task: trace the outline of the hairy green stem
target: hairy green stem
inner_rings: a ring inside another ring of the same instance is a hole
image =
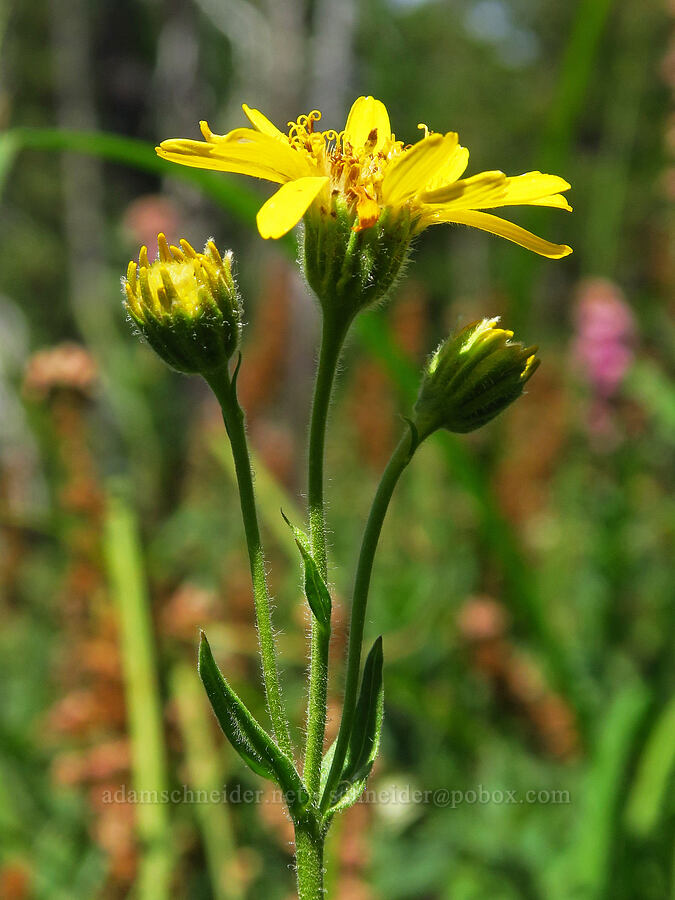
[[[205,377],[220,403],[226,428],[230,441],[235,466],[252,579],[256,619],[262,663],[262,672],[268,708],[275,735],[280,747],[292,758],[293,754],[288,721],[282,698],[277,664],[276,643],[272,624],[271,605],[253,487],[253,478],[247,442],[244,415],[236,397],[236,378],[231,380],[226,366],[216,371],[208,373]]]
[[[324,867],[323,860],[325,836],[310,823],[297,823],[295,829],[295,841],[296,869],[299,900],[324,900],[323,882]]]
[[[373,563],[384,519],[394,490],[400,476],[408,464],[415,449],[413,431],[406,431],[392,454],[383,474],[373,501],[363,536],[354,585],[350,623],[346,677],[342,715],[334,756],[321,803],[322,812],[329,808],[333,791],[339,780],[347,749],[353,723],[358,691],[365,616]]]
[[[324,503],[324,451],[327,417],[337,365],[344,340],[346,328],[333,324],[329,318],[325,316],[313,399],[310,429],[308,459],[308,497],[310,532],[312,551],[320,571],[325,579],[327,570],[326,529]]]
[[[322,338],[311,415],[308,458],[308,503],[311,550],[322,577],[327,580],[327,560],[324,494],[324,456],[325,436],[328,412],[337,365],[348,325],[338,325],[325,314],[323,321]],[[311,796],[318,798],[326,719],[329,644],[330,640],[330,627],[321,627],[312,616],[308,707],[307,712],[307,736],[304,767],[304,779]]]

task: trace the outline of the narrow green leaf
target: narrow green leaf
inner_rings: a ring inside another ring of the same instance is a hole
[[[647,740],[638,765],[636,774],[627,803],[625,815],[626,824],[631,832],[641,838],[645,838],[655,830],[667,809],[668,789],[675,771],[675,696],[673,696],[661,712]]]
[[[203,633],[200,645],[198,670],[215,714],[228,740],[250,768],[259,775],[276,781],[274,769],[264,756],[258,753],[246,733],[246,728],[242,728],[241,715],[250,716],[243,703],[232,690],[220,672],[211,653],[209,644]]]
[[[344,782],[336,788],[335,794],[337,798],[325,815],[326,820],[330,820],[336,813],[346,810],[358,802],[366,787],[369,772],[362,777],[352,782]]]
[[[335,752],[337,742],[334,741],[324,755],[321,765],[320,780],[320,794],[323,795],[332,764]]]
[[[357,802],[365,789],[370,769],[362,777],[351,783],[342,779],[335,795],[338,799],[330,806],[324,818],[324,825],[327,825],[335,814],[348,808]],[[324,793],[329,773],[331,768],[337,742],[333,742],[324,756],[322,761],[320,786],[321,794]]]
[[[253,771],[278,783],[286,795],[291,813],[300,813],[309,801],[309,795],[292,761],[278,746],[251,714],[223,676],[214,660],[206,637],[203,632],[200,643],[198,670],[215,714],[223,731],[234,748]]]
[[[357,802],[363,791],[379,750],[384,709],[382,637],[379,637],[375,642],[366,660],[352,731],[340,780],[327,813],[327,818]],[[332,745],[326,754],[322,763],[322,784],[324,789],[336,745]]]
[[[281,514],[291,530],[296,544],[300,552],[304,566],[304,587],[305,595],[311,610],[320,625],[325,628],[329,627],[331,618],[332,600],[327,586],[311,553],[309,540],[306,534],[298,528],[292,525],[285,515],[282,509]]]
[[[375,642],[365,662],[360,694],[356,708],[354,721],[345,763],[345,776],[352,780],[362,777],[370,771],[378,753],[384,707],[383,676],[383,659],[382,640],[381,635]]]

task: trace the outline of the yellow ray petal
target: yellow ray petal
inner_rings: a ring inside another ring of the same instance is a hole
[[[544,174],[537,171],[533,171],[518,176],[514,176],[507,179],[505,201],[511,204],[526,204],[569,190],[571,185],[559,176]]]
[[[572,249],[566,245],[558,245],[547,241],[510,222],[490,214],[474,211],[460,211],[452,209],[445,211],[438,211],[427,218],[426,224],[454,223],[463,224],[480,229],[504,238],[543,256],[554,259],[559,259],[572,253]]]
[[[265,179],[276,183],[283,184],[289,180],[287,176],[283,176],[269,167],[257,164],[246,158],[220,157],[212,156],[210,151],[204,152],[196,147],[193,149],[173,146],[174,141],[165,141],[162,146],[155,148],[158,155],[168,161],[191,167],[246,175]],[[199,142],[193,142],[196,146]]]
[[[568,211],[573,211],[573,207],[569,203],[566,198],[559,194],[552,195],[535,200],[528,201],[526,205],[544,206],[562,209]]]
[[[502,179],[501,188],[498,178],[494,184],[494,190],[488,190],[483,194],[479,188],[484,178],[502,173],[485,173],[431,190],[427,190],[421,198],[428,203],[443,203],[444,206],[452,204],[456,209],[486,209],[510,205],[536,205],[554,207],[571,211],[571,207],[565,198],[556,192],[570,189],[570,185],[562,178],[537,172],[530,172],[523,175]],[[485,187],[491,187],[486,181]]]
[[[347,119],[344,134],[344,140],[356,150],[363,149],[368,142],[373,140],[372,152],[376,154],[391,137],[391,127],[387,110],[383,103],[370,96],[366,97],[362,96],[356,100],[352,106]]]
[[[255,129],[260,132],[276,138],[286,139],[286,137],[267,117],[258,110],[250,107],[246,104],[242,104],[242,108],[245,114]]]
[[[199,125],[200,130],[205,141],[212,143],[221,143],[225,141],[228,135],[221,135],[213,133],[207,121],[203,120],[200,120]]]
[[[316,175],[318,171],[317,164],[311,155],[303,149],[297,149],[290,144],[286,138],[282,141],[270,135],[247,128],[239,128],[231,131],[224,137],[223,143],[218,145],[214,152],[214,156],[222,153],[231,154],[235,148],[237,152],[243,152],[251,159],[274,160],[275,169],[287,175],[289,180],[310,175]]]
[[[413,196],[422,193],[426,184],[436,175],[447,159],[448,149],[452,150],[453,135],[432,134],[418,142],[395,159],[387,170],[382,182],[382,196],[384,204],[396,206]]]
[[[180,139],[163,141],[156,151],[162,158],[188,166],[242,174],[262,178],[279,184],[316,173],[316,167],[312,165],[306,154],[293,149],[290,145],[270,136],[251,129],[241,128],[233,131],[222,137],[214,136],[213,141],[203,142]]]
[[[469,153],[468,149],[457,144],[451,152],[443,166],[438,171],[434,177],[425,185],[425,190],[430,191],[435,190],[448,185],[458,180],[464,173],[467,167],[469,159]]]
[[[554,207],[571,211],[571,207],[566,199],[559,192],[570,189],[570,184],[558,176],[544,174],[535,171],[518,176],[507,178],[503,196],[494,202],[485,202],[480,204],[480,208],[492,208],[496,206],[517,205],[533,205]]]
[[[312,202],[329,181],[328,177],[304,177],[284,185],[262,206],[257,215],[257,223],[259,232],[263,238],[280,238],[294,227],[300,220]]]
[[[488,171],[466,178],[432,191],[426,191],[420,196],[424,203],[441,203],[444,208],[465,209],[480,208],[489,204],[500,205],[499,201],[504,197],[507,181],[505,174],[499,171]]]

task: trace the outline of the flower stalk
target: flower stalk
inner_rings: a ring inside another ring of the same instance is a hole
[[[328,576],[324,490],[324,471],[325,437],[331,396],[341,350],[349,324],[327,315],[323,319],[322,336],[311,413],[308,459],[308,510],[311,550],[322,577],[326,580]],[[310,794],[318,797],[326,718],[330,625],[323,627],[312,617],[310,629],[310,648],[309,691],[307,714],[307,735],[304,766],[305,781]]]
[[[335,788],[340,778],[351,734],[356,706],[360,672],[364,629],[367,604],[374,560],[384,520],[395,488],[401,475],[409,463],[416,448],[416,434],[411,426],[402,437],[392,454],[382,476],[373,501],[363,535],[353,590],[347,656],[347,665],[342,714],[334,755],[320,803],[321,810],[324,814],[331,805]]]
[[[236,392],[236,369],[234,377],[230,378],[228,367],[224,367],[204,375],[220,404],[234,459],[253,587],[255,611],[261,657],[262,673],[268,709],[277,741],[282,750],[292,757],[293,752],[288,720],[282,697],[277,662],[276,642],[272,622],[271,601],[268,588],[263,549],[259,529],[251,465],[246,435],[244,413],[238,402]]]

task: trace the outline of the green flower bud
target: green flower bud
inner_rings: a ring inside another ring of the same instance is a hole
[[[457,332],[442,343],[432,356],[426,368],[415,408],[415,423],[420,441],[439,428],[445,428],[453,432],[468,433],[487,423],[521,395],[525,385],[539,365],[535,346],[525,347],[520,343],[511,341],[514,332],[495,327],[499,319],[493,318],[472,323]]]
[[[360,311],[384,299],[395,283],[408,256],[415,224],[406,208],[397,209],[385,208],[374,214],[374,221],[366,227],[361,224],[355,204],[348,204],[342,196],[334,194],[329,209],[314,204],[305,215],[301,252],[301,260],[307,282],[318,298],[325,314],[348,322]]]
[[[181,372],[193,374],[212,371],[225,365],[237,348],[240,340],[242,315],[241,304],[231,270],[232,254],[228,252],[223,259],[212,240],[208,241],[202,253],[197,253],[186,240],[180,240],[181,248],[169,246],[164,235],[158,234],[158,259],[150,265],[145,245],[141,248],[138,265],[133,261],[129,263],[127,278],[123,281],[126,311],[149,344],[167,364]]]

